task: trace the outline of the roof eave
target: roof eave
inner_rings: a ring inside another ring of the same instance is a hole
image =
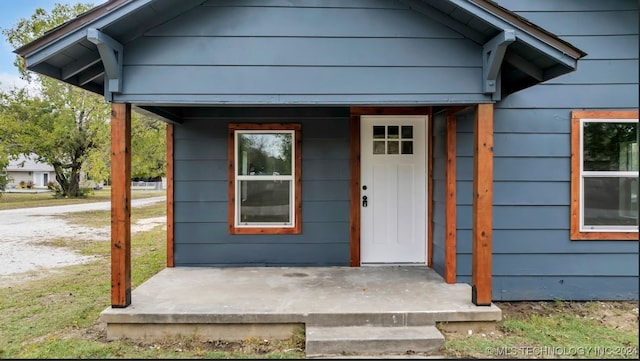
[[[80,15],[48,31],[40,37],[30,42],[15,50],[13,52],[24,58],[33,52],[49,44],[54,41],[64,37],[68,35],[80,27],[93,21],[125,3],[136,1],[134,0],[108,0],[107,2],[95,7]]]

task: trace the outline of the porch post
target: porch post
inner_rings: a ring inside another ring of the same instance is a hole
[[[493,104],[477,104],[475,114],[474,147],[473,193],[472,212],[472,302],[476,305],[490,306],[492,301],[492,206],[493,172]]]
[[[446,117],[446,164],[445,177],[446,181],[445,212],[445,262],[444,277],[446,282],[450,284],[456,283],[456,278],[457,272],[456,267],[456,255],[457,257],[456,244],[457,228],[456,215],[457,211],[456,190],[457,181],[456,170],[457,161],[456,156],[456,135],[457,137],[456,124],[457,120],[454,111],[449,111]]]
[[[131,175],[131,104],[112,103],[111,108],[111,171],[112,182],[111,191],[111,305],[115,308],[123,308],[131,304],[131,229],[130,225],[131,195],[130,181]]]

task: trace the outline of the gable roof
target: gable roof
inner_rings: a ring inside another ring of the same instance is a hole
[[[21,155],[16,159],[10,160],[6,168],[6,171],[17,172],[23,171],[24,172],[54,172],[54,167],[46,163],[42,163],[35,160],[36,156],[37,155],[33,154],[29,156]]]
[[[105,71],[109,71],[110,64],[104,64],[97,45],[88,39],[88,28],[98,29],[109,38],[124,45],[143,35],[147,31],[205,2],[205,0],[111,0],[49,31],[39,38],[14,51],[25,60],[28,69],[101,94],[105,92]],[[587,54],[583,51],[490,0],[399,0],[402,4],[456,31],[477,44],[485,46],[505,43],[504,36],[511,38],[504,54],[504,62],[500,61],[502,76],[502,96],[575,70],[579,59]]]

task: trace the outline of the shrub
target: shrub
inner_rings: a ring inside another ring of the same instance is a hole
[[[58,184],[52,181],[49,181],[47,184],[47,188],[50,190],[55,191],[59,190],[59,188]]]
[[[32,181],[28,181],[26,184],[26,188],[29,189],[35,188],[34,187],[34,183]]]
[[[23,180],[19,182],[19,187],[20,189],[24,189],[26,186],[26,182]]]

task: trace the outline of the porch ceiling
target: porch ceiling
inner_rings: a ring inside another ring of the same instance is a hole
[[[122,47],[141,36],[147,31],[203,3],[206,0],[111,0],[48,32],[40,38],[16,50],[17,54],[24,58],[29,70],[52,77],[108,97],[109,92],[119,92],[121,84],[122,60],[105,59],[104,54]],[[501,89],[497,89],[496,99],[576,69],[578,60],[586,54],[563,40],[489,0],[399,0],[402,4],[452,29],[474,42],[485,47],[488,55],[501,49],[490,47],[503,34],[513,34],[504,54],[496,61],[501,70]],[[148,108],[155,113],[163,113],[163,108]],[[105,78],[110,82],[105,88]],[[163,115],[171,118],[171,113]]]

